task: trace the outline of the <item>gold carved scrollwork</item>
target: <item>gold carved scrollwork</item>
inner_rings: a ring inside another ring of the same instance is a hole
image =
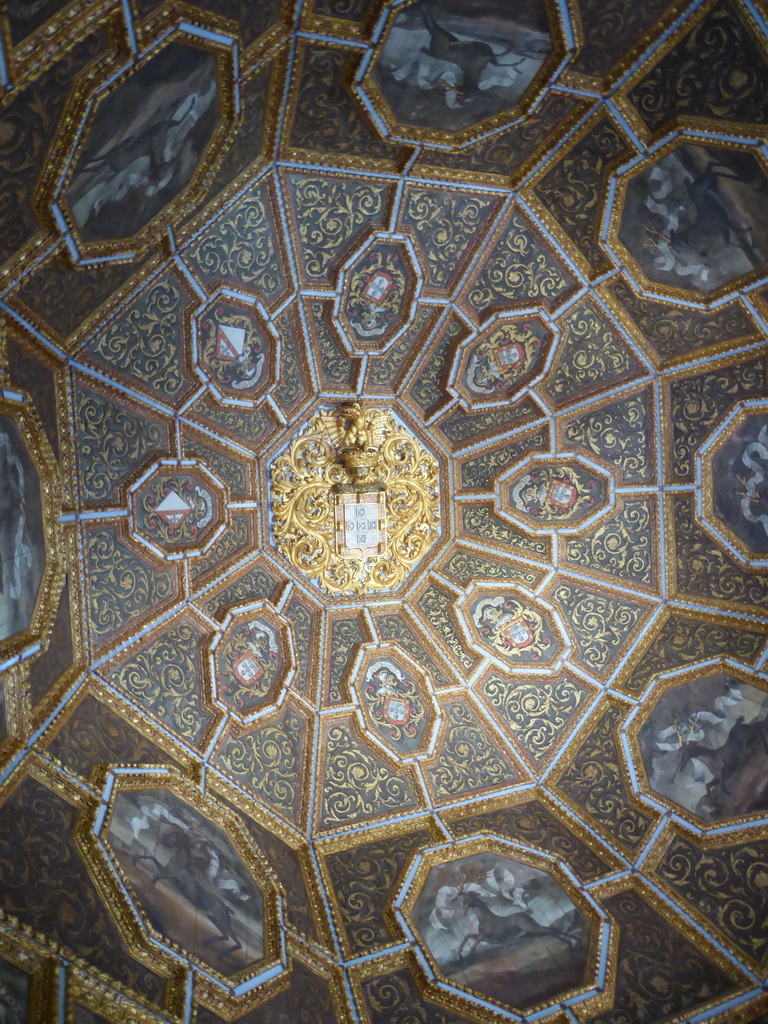
[[[335,497],[338,490],[349,486],[350,472],[337,456],[337,441],[346,442],[337,411],[322,411],[314,417],[299,437],[274,462],[271,469],[273,528],[276,545],[295,568],[316,581],[329,594],[373,592],[397,586],[425,553],[437,536],[438,510],[438,468],[436,460],[386,412],[365,409],[364,418],[375,414],[381,439],[374,465],[355,470],[355,485],[384,487],[386,495],[386,548],[384,553],[354,560],[336,553]]]
[[[381,217],[386,197],[386,187],[366,185],[359,181],[329,180],[322,178],[298,178],[292,179],[294,201],[306,273],[313,281],[326,278],[330,266],[351,239],[357,237],[363,228],[373,220]]]

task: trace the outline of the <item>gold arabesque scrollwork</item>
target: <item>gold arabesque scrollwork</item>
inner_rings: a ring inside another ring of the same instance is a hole
[[[386,411],[354,404],[316,414],[286,450],[275,459],[270,470],[274,539],[277,547],[295,568],[316,581],[329,594],[371,593],[398,586],[438,536],[438,465],[433,456]],[[335,496],[348,488],[382,488],[386,495],[386,544],[382,553],[358,559],[340,556],[336,549]]]

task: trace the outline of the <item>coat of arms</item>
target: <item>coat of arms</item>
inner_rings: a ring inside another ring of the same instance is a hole
[[[336,551],[342,558],[363,558],[383,554],[386,550],[386,502],[384,490],[365,491],[359,490],[334,494],[336,521]]]
[[[248,393],[259,385],[264,374],[265,359],[264,344],[249,316],[233,307],[217,304],[200,322],[200,337],[201,363],[213,382],[236,395],[248,397]]]
[[[282,665],[277,634],[272,625],[262,619],[255,619],[237,627],[227,643],[220,664],[225,670],[220,676],[219,685],[227,700],[233,702],[238,709],[246,708],[267,694]]]
[[[137,510],[143,528],[156,539],[164,543],[188,543],[196,540],[211,521],[214,513],[212,496],[191,476],[180,475],[171,477],[161,477],[154,480],[140,493]]]
[[[273,531],[277,548],[297,568],[332,593],[359,593],[390,588],[400,582],[436,537],[438,500],[436,460],[387,411],[352,402],[318,413],[299,437],[273,462],[270,472],[273,503]]]
[[[475,347],[469,359],[466,374],[466,385],[472,393],[485,395],[508,390],[533,364],[542,347],[543,339],[534,332],[532,323],[507,323],[494,330]]]
[[[386,488],[377,478],[376,471],[381,455],[381,449],[386,432],[384,419],[378,411],[364,410],[359,403],[351,403],[340,408],[340,415],[334,428],[329,428],[339,459],[347,471],[349,480],[337,483],[334,488],[335,524],[335,550],[340,557],[350,559],[383,555],[386,551]]]
[[[348,292],[343,308],[350,325],[357,336],[363,340],[378,338],[386,333],[401,317],[407,289],[407,277],[398,250],[389,246],[376,246],[350,271]]]
[[[378,730],[391,742],[404,751],[414,747],[419,743],[425,720],[425,710],[414,681],[388,658],[371,664],[366,674],[362,692],[368,716]]]
[[[498,596],[479,600],[472,609],[472,618],[480,636],[484,642],[504,654],[525,661],[539,661],[554,644],[542,615],[512,597]]]
[[[511,504],[520,511],[543,521],[555,520],[564,521],[580,518],[595,507],[599,485],[596,479],[576,471],[568,466],[542,466],[531,470],[514,483],[510,491]]]

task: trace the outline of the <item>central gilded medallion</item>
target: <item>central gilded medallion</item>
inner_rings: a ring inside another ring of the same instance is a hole
[[[387,411],[352,402],[317,414],[272,464],[270,474],[274,543],[290,563],[331,595],[376,592],[397,586],[424,555],[438,535],[439,514],[438,467],[435,458]]]

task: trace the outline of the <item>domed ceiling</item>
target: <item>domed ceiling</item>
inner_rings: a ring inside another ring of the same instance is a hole
[[[10,0],[2,6],[0,152],[0,1015],[4,1021],[296,1024],[465,1024],[518,1019],[553,1024],[747,1023],[768,1020],[768,674],[768,400],[766,390],[768,291],[768,35],[761,3],[546,0],[303,0],[168,0]]]

